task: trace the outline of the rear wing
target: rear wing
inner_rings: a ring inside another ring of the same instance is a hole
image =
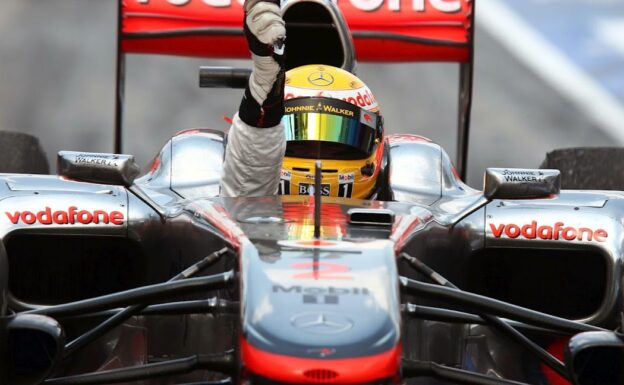
[[[460,76],[457,157],[456,166],[465,180],[471,103],[473,71],[474,13],[475,0],[335,0],[351,33],[355,49],[355,59],[364,62],[456,62],[460,64]],[[120,0],[118,11],[118,55],[115,152],[122,152],[121,125],[122,119],[124,74],[124,58],[126,54],[157,54],[213,58],[228,58],[237,59],[250,57],[242,29],[243,9],[240,0]]]
[[[469,62],[470,50],[473,1],[466,0],[338,0],[338,5],[351,31],[355,46],[356,58],[360,61],[398,62],[405,61],[434,61]],[[124,0],[121,10],[121,52],[126,53],[143,53],[218,58],[250,58],[242,30],[243,6],[236,0]]]

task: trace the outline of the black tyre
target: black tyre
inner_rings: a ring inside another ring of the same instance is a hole
[[[49,174],[49,166],[46,155],[41,146],[39,141],[36,137],[22,133],[0,131],[0,172],[5,173]]]
[[[597,148],[578,148],[560,149],[547,153],[546,158],[539,168],[547,169],[559,169],[561,172],[561,188],[566,189],[618,190],[624,190],[624,148],[595,147]]]

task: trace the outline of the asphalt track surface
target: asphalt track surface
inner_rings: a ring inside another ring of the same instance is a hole
[[[115,51],[115,0],[1,0],[0,5],[0,129],[30,133],[40,137],[54,171],[57,150],[70,150],[112,152]],[[613,145],[614,141],[581,112],[564,96],[558,94],[511,55],[497,40],[478,27],[476,41],[476,67],[468,183],[480,188],[485,167],[537,167],[547,151],[561,147]],[[242,90],[203,90],[198,88],[198,65],[217,64],[213,61],[149,56],[132,56],[128,58],[127,76],[124,151],[135,155],[144,168],[170,136],[181,129],[195,127],[228,128],[223,116],[232,116],[239,103]],[[376,94],[389,133],[414,133],[426,136],[441,144],[454,159],[455,153],[458,75],[457,65],[448,64],[360,64],[358,74]]]

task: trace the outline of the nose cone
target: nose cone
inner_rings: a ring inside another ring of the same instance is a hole
[[[241,358],[246,368],[255,375],[278,382],[303,384],[310,383],[360,384],[369,383],[379,380],[395,377],[399,373],[401,358],[401,349],[399,344],[387,352],[361,357],[336,359],[313,359],[270,353],[255,347],[243,338],[240,346]]]
[[[327,250],[311,247],[294,251],[292,245],[282,248],[279,259],[267,264],[251,257],[244,272],[243,335],[241,350],[244,364],[253,372],[275,379],[276,373],[267,373],[266,364],[260,365],[262,359],[280,360],[280,381],[295,382],[311,382],[314,376],[327,376],[363,382],[381,378],[390,373],[397,373],[399,360],[400,321],[397,273],[392,244],[386,240],[362,243],[340,242]],[[373,359],[376,364],[366,364]],[[317,372],[322,369],[330,372]]]

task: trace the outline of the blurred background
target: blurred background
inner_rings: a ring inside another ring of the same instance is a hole
[[[550,149],[574,146],[619,146],[624,144],[624,3],[620,0],[477,0],[476,67],[468,182],[474,187],[481,187],[485,167],[537,167]],[[0,0],[0,130],[23,132],[39,136],[54,172],[57,150],[67,150],[110,152],[113,148],[116,10],[118,0]],[[127,59],[124,152],[134,154],[144,169],[171,135],[182,129],[193,127],[228,128],[223,116],[232,116],[240,101],[242,90],[211,90],[198,88],[198,66],[205,64],[224,64],[213,61],[157,56],[134,56]],[[426,136],[441,144],[454,159],[457,104],[458,69],[455,64],[358,64],[358,74],[375,93],[390,133],[414,133]]]

